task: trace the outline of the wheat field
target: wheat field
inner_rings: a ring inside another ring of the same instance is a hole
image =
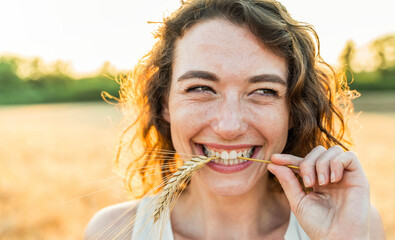
[[[122,179],[112,173],[112,161],[118,132],[117,125],[121,113],[111,105],[95,103],[84,104],[56,104],[4,107],[0,109],[0,239],[12,240],[17,239],[81,239],[85,226],[94,213],[105,206],[126,200],[128,196],[123,189]],[[395,239],[395,192],[393,188],[395,181],[395,154],[393,137],[395,136],[395,112],[385,113],[362,113],[359,117],[354,132],[355,145],[353,149],[359,155],[371,184],[371,200],[381,213],[385,226],[387,239]]]

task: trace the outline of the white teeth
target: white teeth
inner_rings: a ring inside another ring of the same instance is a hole
[[[229,154],[229,159],[236,159],[237,157],[237,152],[234,150],[232,150]]]
[[[233,150],[229,152],[224,150],[221,153],[210,149],[205,146],[204,146],[203,150],[205,155],[207,156],[214,157],[214,156],[219,158],[213,160],[213,162],[224,165],[234,165],[242,163],[247,161],[248,160],[238,159],[238,157],[251,157],[254,151],[254,148],[246,149],[247,150],[237,152],[236,150]]]
[[[228,160],[229,159],[229,155],[227,151],[223,151],[221,154],[221,158],[225,160]]]
[[[246,150],[244,151],[243,152],[243,157],[247,157],[247,150]]]

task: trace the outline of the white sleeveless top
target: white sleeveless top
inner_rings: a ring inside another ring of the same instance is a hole
[[[153,236],[152,233],[159,228],[158,223],[153,224],[152,212],[154,208],[150,208],[150,200],[156,200],[151,197],[143,198],[139,204],[137,211],[134,225],[133,230],[132,240],[136,240],[159,239],[157,235]],[[289,224],[284,237],[284,240],[309,240],[309,238],[300,225],[291,210]],[[165,228],[163,229],[162,240],[174,240],[170,219],[166,224]],[[141,211],[145,208],[145,212]]]

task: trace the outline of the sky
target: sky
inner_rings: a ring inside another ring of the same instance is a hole
[[[28,58],[39,57],[49,64],[59,59],[71,63],[74,70],[80,73],[87,73],[98,69],[104,62],[108,61],[117,68],[123,70],[130,70],[143,55],[151,48],[155,41],[151,32],[157,28],[158,24],[148,24],[147,21],[161,21],[163,16],[175,9],[179,6],[179,0],[33,0],[0,0],[0,55],[15,55]],[[327,62],[335,64],[347,40],[353,40],[358,47],[368,44],[372,40],[385,34],[395,33],[395,1],[389,0],[377,0],[373,1],[361,0],[280,0],[295,19],[314,25],[321,41],[321,54]]]

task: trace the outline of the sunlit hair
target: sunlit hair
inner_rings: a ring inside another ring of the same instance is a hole
[[[202,21],[218,18],[225,19],[239,26],[246,26],[267,47],[276,54],[287,60],[289,74],[288,79],[287,96],[290,112],[290,120],[291,126],[284,152],[303,157],[315,147],[321,145],[327,148],[334,145],[341,145],[345,150],[350,143],[345,137],[346,129],[346,115],[352,111],[352,105],[350,101],[354,93],[349,90],[347,83],[342,76],[338,76],[332,68],[322,60],[319,50],[319,39],[311,25],[294,20],[279,2],[268,0],[195,0],[182,3],[181,7],[170,16],[164,19],[155,35],[157,42],[149,53],[141,59],[131,74],[120,77],[120,102],[126,112],[137,114],[136,121],[129,125],[121,136],[117,157],[117,164],[124,166],[126,184],[137,199],[165,180],[174,169],[169,169],[178,161],[176,157],[170,158],[163,157],[163,150],[174,151],[171,136],[169,123],[163,119],[162,114],[164,104],[167,100],[171,84],[172,68],[176,40],[182,37],[188,29]]]

